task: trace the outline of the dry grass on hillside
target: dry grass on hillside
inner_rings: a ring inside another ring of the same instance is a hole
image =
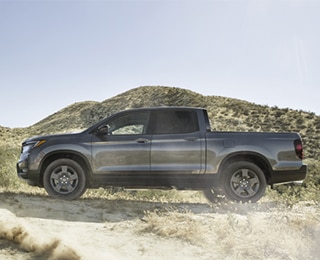
[[[91,102],[77,103],[63,109],[30,127],[13,129],[0,126],[0,171],[1,175],[0,192],[0,258],[7,259],[133,259],[285,259],[317,259],[320,254],[320,196],[320,145],[320,117],[313,113],[258,105],[243,101],[216,96],[206,97],[191,91],[176,88],[162,87],[143,87],[134,89],[102,102]],[[43,189],[29,186],[17,179],[15,165],[19,157],[20,145],[25,138],[35,135],[66,132],[87,127],[109,114],[131,107],[156,106],[162,105],[189,106],[199,106],[207,108],[214,130],[261,131],[295,131],[300,132],[304,140],[309,171],[306,182],[302,187],[282,186],[276,190],[267,189],[267,195],[256,204],[236,204],[230,203],[208,204],[200,192],[180,191],[126,191],[110,189],[88,190],[81,199],[72,202],[50,199]]]
[[[234,131],[273,131],[280,132],[288,131],[299,132],[303,139],[305,146],[305,153],[307,158],[320,159],[319,141],[320,131],[320,117],[311,112],[286,108],[270,107],[266,105],[260,105],[241,100],[217,96],[205,96],[189,90],[178,88],[154,86],[146,86],[133,89],[101,102],[88,101],[75,103],[51,115],[32,126],[24,129],[22,135],[34,135],[67,132],[84,129],[113,113],[130,108],[162,106],[186,106],[203,107],[207,109],[211,120],[213,130]]]

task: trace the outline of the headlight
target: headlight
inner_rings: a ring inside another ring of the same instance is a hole
[[[21,152],[22,154],[27,153],[29,152],[34,145],[34,143],[29,143],[22,146],[22,151]]]
[[[45,143],[47,141],[45,140],[41,140],[39,141],[29,141],[25,142],[22,146],[22,150],[21,153],[29,153],[30,150],[34,147],[38,147]]]

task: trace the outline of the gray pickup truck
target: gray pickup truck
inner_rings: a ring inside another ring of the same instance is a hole
[[[203,190],[207,198],[212,201],[222,196],[234,201],[243,202],[256,202],[264,195],[266,186],[278,183],[300,181],[306,177],[307,167],[303,163],[303,150],[301,138],[298,133],[222,132],[211,131],[207,110],[201,108],[175,107],[149,108],[126,110],[113,115],[94,125],[81,133],[33,137],[23,142],[20,159],[17,164],[18,176],[26,180],[29,184],[45,188],[48,194],[53,197],[69,200],[79,198],[88,188],[109,187],[118,187],[138,189],[143,188]]]

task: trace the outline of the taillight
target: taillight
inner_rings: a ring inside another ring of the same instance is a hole
[[[304,155],[303,154],[303,147],[301,139],[296,139],[294,142],[295,152],[298,158],[303,159]]]

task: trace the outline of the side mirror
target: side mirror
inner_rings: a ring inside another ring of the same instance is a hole
[[[105,135],[109,134],[108,133],[108,126],[107,125],[103,125],[99,127],[97,133],[98,136]]]

